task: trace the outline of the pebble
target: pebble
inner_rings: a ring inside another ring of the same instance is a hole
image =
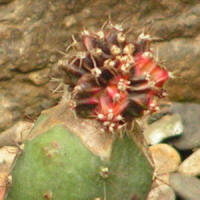
[[[10,183],[8,182],[12,180],[11,176],[9,176],[12,165],[18,151],[18,148],[16,147],[6,146],[2,148],[0,148],[0,199],[3,200],[4,198],[5,193],[6,189],[6,185]]]
[[[192,149],[200,146],[200,106],[199,104],[189,103],[173,103],[172,108],[172,112],[174,113],[178,113],[182,116],[181,117],[184,127],[184,132],[182,136],[178,138],[173,140],[172,144],[177,148],[181,150],[183,150]]]
[[[157,144],[150,147],[149,146],[149,151],[153,160],[154,170],[154,176],[152,182],[152,189],[149,194],[147,200],[175,200],[175,193],[169,185],[169,181],[170,173],[176,171],[181,161],[180,155],[179,154],[174,148],[167,144]]]
[[[9,146],[5,146],[1,148],[0,149],[0,172],[9,172],[9,168],[11,165],[13,161],[18,150],[18,148],[17,147]]]
[[[200,149],[198,149],[187,158],[182,162],[178,169],[178,173],[179,172],[186,175],[192,176],[196,176],[200,175]]]
[[[176,198],[175,194],[172,188],[165,184],[161,184],[163,185],[160,185],[151,190],[147,198],[147,200],[175,200]]]
[[[180,115],[178,114],[175,114],[171,115],[167,115],[163,117],[157,121],[148,126],[144,131],[144,135],[148,143],[151,144],[151,145],[160,143],[162,141],[167,138],[172,137],[179,135],[181,135],[183,131],[183,126]]]
[[[177,195],[181,197],[182,200],[200,200],[200,181],[198,178],[184,175],[179,173],[172,173],[170,176],[170,184],[171,186],[177,194]]]
[[[165,174],[176,171],[181,161],[180,155],[179,154],[174,148],[167,144],[157,144],[150,147],[149,148],[150,153],[152,157],[155,169],[155,171],[157,175],[161,174]]]

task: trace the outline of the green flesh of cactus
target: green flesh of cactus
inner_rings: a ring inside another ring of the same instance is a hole
[[[91,126],[87,120],[75,119],[72,113],[62,104],[43,113],[38,120],[33,130],[31,131],[29,139],[25,143],[25,147],[24,151],[17,161],[12,173],[13,182],[11,187],[8,189],[7,200],[43,200],[47,199],[58,200],[145,200],[150,189],[152,177],[152,168],[142,147],[129,133],[122,138],[117,137],[114,139],[107,133],[100,135],[98,131],[98,125]]]

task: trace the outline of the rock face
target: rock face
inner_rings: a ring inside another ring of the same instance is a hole
[[[15,106],[3,109],[2,114],[6,116],[4,122],[0,123],[0,131],[4,130],[24,116],[29,116],[33,118],[40,113],[40,111],[55,104],[59,98],[59,94],[53,94],[49,89],[51,74],[54,65],[60,56],[58,50],[63,51],[70,43],[70,38],[73,33],[77,33],[85,27],[94,28],[102,25],[110,13],[113,22],[122,22],[124,26],[133,29],[133,34],[138,34],[145,29],[145,31],[158,39],[155,43],[155,51],[158,51],[158,57],[165,61],[165,66],[174,74],[175,78],[170,81],[168,85],[169,95],[170,99],[174,100],[189,101],[199,101],[200,93],[196,92],[200,85],[200,73],[199,68],[200,42],[198,33],[200,28],[200,5],[198,0],[180,0],[176,1],[172,0],[152,1],[125,0],[121,1],[114,0],[108,1],[104,0],[90,1],[84,0],[80,1],[62,0],[53,1],[25,0],[0,0],[0,92],[2,96],[8,99],[7,101],[14,101]],[[10,123],[6,122],[8,117]]]

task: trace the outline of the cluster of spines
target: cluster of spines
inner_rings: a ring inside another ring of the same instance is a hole
[[[160,98],[166,95],[165,91],[162,87],[164,83],[169,77],[168,72],[157,63],[150,48],[151,38],[149,35],[142,33],[132,42],[128,40],[125,30],[119,25],[113,25],[110,21],[104,28],[97,32],[83,31],[79,42],[73,38],[73,46],[72,44],[74,54],[69,58],[64,58],[59,62],[67,75],[71,77],[72,93],[72,99],[74,107],[78,113],[81,110],[88,110],[90,118],[92,116],[102,123],[102,128],[109,132],[113,132],[119,130],[125,126],[135,118],[143,115],[144,111],[155,112],[158,108],[156,98]]]

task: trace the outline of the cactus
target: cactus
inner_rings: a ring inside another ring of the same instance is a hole
[[[42,200],[47,199],[60,200],[145,200],[150,189],[153,170],[151,160],[146,147],[141,130],[135,119],[144,115],[146,110],[151,113],[158,109],[157,99],[165,96],[167,92],[161,87],[168,78],[168,72],[159,65],[153,57],[153,53],[150,47],[151,38],[143,33],[139,35],[135,41],[131,42],[127,39],[126,31],[119,25],[114,25],[109,21],[101,30],[94,33],[84,30],[79,42],[73,37],[72,49],[70,53],[59,61],[59,66],[65,71],[64,78],[65,82],[70,85],[71,93],[70,100],[65,98],[55,107],[43,112],[37,121],[26,142],[24,152],[19,158],[12,172],[13,180],[12,188],[8,189],[7,200]]]
[[[29,200],[37,199],[38,200],[50,199],[63,200],[119,200],[144,200],[146,197],[151,186],[152,171],[152,167],[146,156],[147,153],[141,141],[137,139],[142,135],[137,126],[135,126],[135,133],[139,134],[126,134],[123,138],[115,137],[106,133],[99,133],[100,124],[86,119],[78,119],[74,116],[72,111],[68,108],[66,104],[61,104],[44,112],[39,118],[25,143],[25,149],[21,156],[19,157],[12,173],[13,181],[12,185],[8,190],[7,200],[20,200],[24,199]]]

